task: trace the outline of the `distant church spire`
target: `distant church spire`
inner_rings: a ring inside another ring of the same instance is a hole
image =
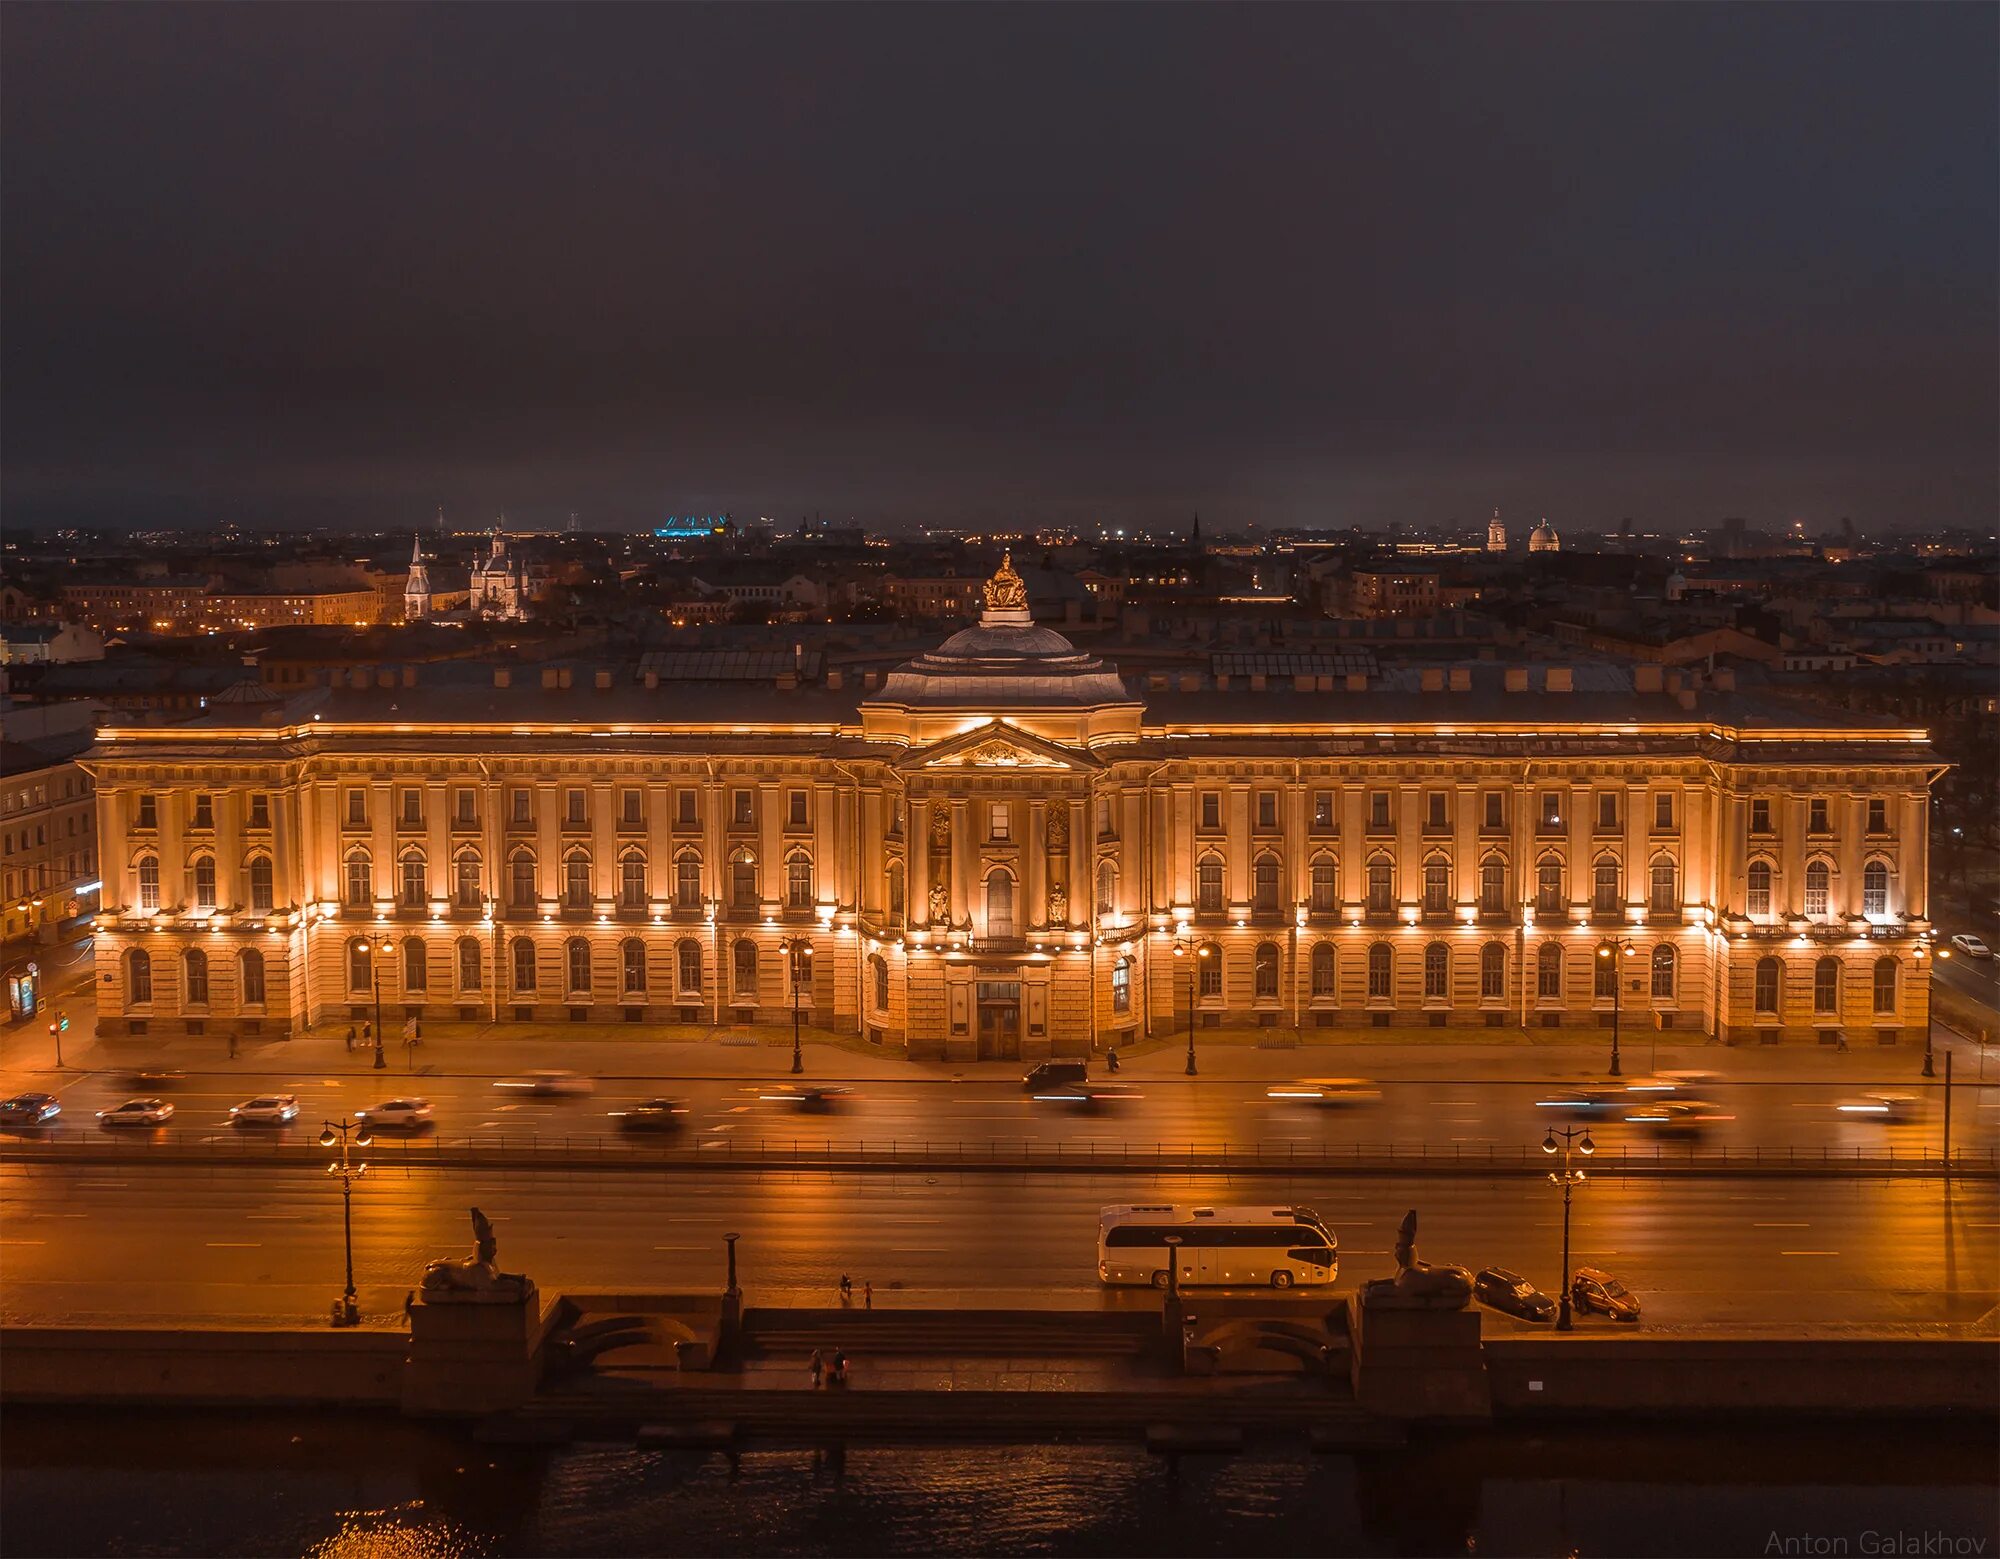
[[[1505,553],[1507,546],[1506,528],[1501,518],[1499,507],[1495,507],[1488,525],[1486,550],[1491,553]]]
[[[413,538],[412,558],[405,588],[405,622],[425,621],[431,614],[432,592],[426,563],[422,552],[420,535]]]
[[[1201,537],[1201,533],[1199,515],[1197,510],[1193,515],[1190,537],[1191,544],[1199,544]]]

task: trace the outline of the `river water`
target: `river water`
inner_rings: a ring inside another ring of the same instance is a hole
[[[0,1553],[7,1555],[299,1555],[327,1559],[445,1559],[489,1555],[1650,1555],[2000,1553],[2000,1491],[1993,1424],[1784,1424],[1710,1432],[1698,1426],[1594,1427],[1431,1434],[1394,1453],[1314,1456],[1295,1441],[1254,1444],[1240,1456],[1152,1457],[1140,1447],[1058,1444],[751,1451],[735,1456],[586,1445],[549,1450],[479,1446],[457,1431],[373,1414],[109,1413],[11,1409],[0,1422]]]

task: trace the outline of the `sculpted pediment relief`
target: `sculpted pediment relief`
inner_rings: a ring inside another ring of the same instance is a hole
[[[1012,767],[1046,769],[1065,768],[1070,765],[1046,754],[1030,750],[1001,739],[991,739],[953,753],[936,758],[925,766],[937,768],[958,767]]]
[[[997,722],[908,754],[899,765],[906,769],[1020,769],[1074,771],[1098,766],[1088,755]]]

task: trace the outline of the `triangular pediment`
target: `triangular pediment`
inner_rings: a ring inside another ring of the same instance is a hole
[[[1089,754],[1042,738],[1003,722],[995,721],[911,752],[897,764],[903,770],[956,769],[1032,769],[1070,772],[1101,767]]]

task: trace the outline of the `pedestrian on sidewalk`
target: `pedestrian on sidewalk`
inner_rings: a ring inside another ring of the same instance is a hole
[[[872,1310],[872,1281],[865,1281],[863,1287],[863,1296],[864,1308]]]
[[[809,1362],[811,1389],[817,1391],[821,1389],[824,1362],[821,1350],[815,1348],[811,1354]]]
[[[844,1351],[837,1351],[834,1358],[831,1376],[831,1383],[836,1386],[844,1388],[847,1384],[848,1360]]]
[[[1115,1075],[1120,1069],[1121,1064],[1116,1045],[1108,1047],[1106,1059],[1108,1072]]]
[[[365,1048],[372,1043],[372,1026],[370,1022],[364,1021],[361,1032],[361,1043]]]
[[[852,1284],[850,1276],[843,1273],[839,1280],[838,1289],[840,1301],[843,1306],[851,1305],[852,1299]]]
[[[351,1054],[355,1050],[356,1031],[351,1023],[346,1029],[344,1038],[346,1051]]]
[[[233,1060],[237,1058],[238,1052],[237,1036],[232,1028],[228,1035],[228,1053],[229,1059]]]

